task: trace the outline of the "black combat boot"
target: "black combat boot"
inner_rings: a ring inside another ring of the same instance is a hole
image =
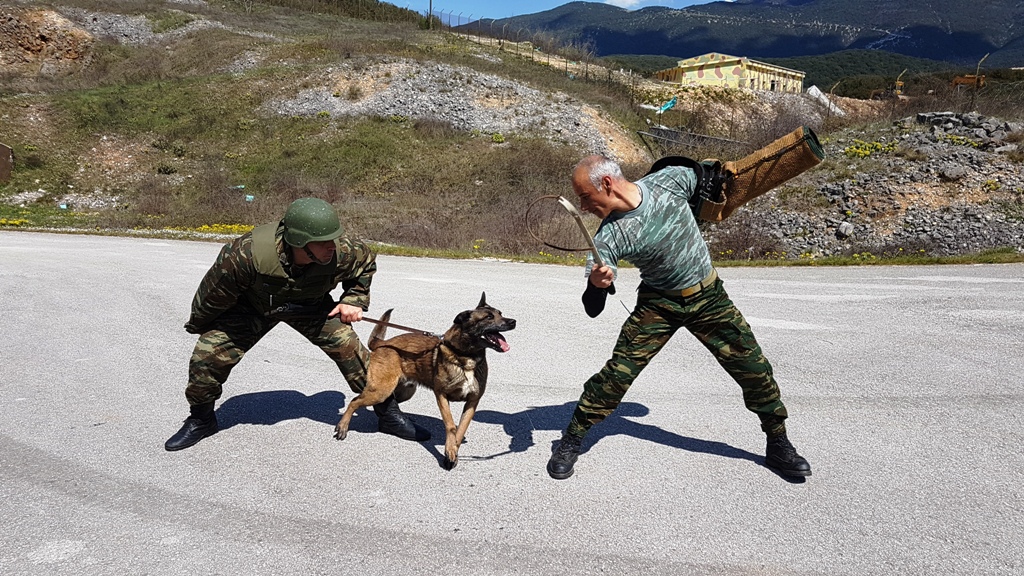
[[[429,440],[431,436],[428,431],[417,425],[400,410],[398,402],[393,395],[382,402],[372,407],[378,418],[378,431],[398,437],[402,439],[420,442]]]
[[[547,465],[547,471],[552,478],[559,479],[566,479],[570,477],[574,471],[573,467],[578,457],[581,447],[582,438],[568,434],[563,434],[561,441],[554,450],[550,459]]]
[[[800,456],[784,432],[780,435],[767,438],[766,465],[782,474],[788,476],[801,477],[812,476],[811,468],[807,460]]]
[[[190,414],[179,431],[166,441],[165,446],[166,451],[175,451],[184,449],[194,445],[204,438],[214,434],[219,430],[218,424],[214,410],[214,402],[190,406]]]

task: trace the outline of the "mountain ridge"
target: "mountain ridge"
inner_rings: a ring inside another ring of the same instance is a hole
[[[818,55],[849,49],[872,49],[963,65],[976,63],[987,54],[986,65],[1003,67],[1024,66],[1024,3],[959,0],[937,0],[927,3],[895,3],[885,0],[742,0],[735,2],[719,2],[682,8],[648,7],[633,11],[595,2],[572,2],[543,12],[494,20],[495,25],[511,25],[591,44],[596,54],[661,54],[682,58],[710,52],[728,53],[758,58],[779,58]]]

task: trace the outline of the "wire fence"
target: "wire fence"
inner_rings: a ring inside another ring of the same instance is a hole
[[[429,19],[425,11],[421,13],[429,27],[460,36],[482,45],[486,45],[517,56],[539,62],[563,71],[567,77],[576,79],[618,82],[629,85],[641,77],[629,69],[610,69],[599,64],[593,43],[565,39],[545,30],[533,30],[524,26],[516,26],[509,22],[502,23],[495,19],[481,17],[474,19],[472,14],[439,8],[435,8]]]

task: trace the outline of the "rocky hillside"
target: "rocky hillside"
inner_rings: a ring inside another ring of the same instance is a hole
[[[0,5],[0,73],[21,76],[52,76],[72,73],[81,69],[91,58],[94,36],[57,12],[49,10],[37,10],[21,11]]]
[[[802,123],[820,132],[829,157],[823,164],[754,202],[724,223],[706,226],[706,236],[718,255],[737,257],[771,254],[786,258],[808,258],[851,253],[896,254],[923,250],[930,254],[955,254],[1009,246],[1024,252],[1024,155],[1020,149],[1024,131],[1016,121],[940,111],[910,115],[895,123],[880,119],[894,109],[887,103],[836,99],[848,128],[835,128],[836,115],[811,96],[748,92],[728,95],[712,91],[680,91],[678,108],[701,120],[701,130],[710,134],[753,134],[758,130],[784,133]],[[429,119],[461,133],[483,135],[498,148],[521,136],[539,137],[574,148],[579,155],[599,151],[620,160],[631,175],[638,175],[662,149],[649,147],[597,104],[502,75],[439,60],[361,53],[323,66],[302,66],[302,78],[288,86],[245,85],[252,107],[243,123],[270,117],[332,119],[359,117]],[[71,74],[88,62],[95,37],[128,45],[157,45],[173,51],[177,39],[211,29],[227,29],[259,39],[216,71],[242,78],[269,65],[292,65],[274,57],[270,43],[287,43],[289,39],[216,21],[209,11],[192,13],[188,9],[207,5],[199,0],[173,2],[188,23],[167,32],[156,32],[150,18],[72,7],[38,11],[24,5],[0,7],[0,24],[5,32],[0,71],[8,77]],[[168,155],[149,138],[127,135],[112,129],[92,136],[59,187],[0,185],[0,200],[15,205],[60,205],[100,211],[130,206],[125,193],[157,176],[171,193],[198,169],[187,154]],[[9,133],[59,146],[61,128],[45,99],[10,96],[0,124]],[[475,58],[500,63],[498,48],[447,37]],[[670,95],[658,84],[633,81],[635,98],[656,103]],[[470,165],[478,159],[467,155],[462,161]]]
[[[1024,157],[1020,153],[1024,125],[970,113],[921,113],[871,131],[848,129],[824,141],[829,160],[790,183],[752,202],[745,223],[760,230],[764,238],[775,238],[762,246],[797,257],[859,253],[892,255],[923,251],[930,254],[953,255],[1011,246],[1024,253]],[[708,233],[713,240],[716,230]]]

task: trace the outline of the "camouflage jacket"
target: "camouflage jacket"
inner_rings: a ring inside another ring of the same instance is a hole
[[[251,231],[223,246],[215,262],[208,271],[199,285],[192,302],[191,315],[185,326],[186,331],[196,334],[201,333],[222,313],[237,305],[247,308],[252,308],[249,302],[255,299],[248,292],[258,290],[258,273],[253,255],[253,241]],[[344,291],[339,302],[359,307],[366,311],[369,306],[371,281],[376,269],[375,254],[366,244],[359,240],[342,237],[336,240],[336,268],[331,286],[322,296],[326,296],[340,284]],[[305,268],[291,265],[289,252],[283,242],[281,234],[284,229],[279,227],[276,236],[277,250],[286,273],[292,277],[300,276]],[[252,313],[261,312],[253,308]]]

